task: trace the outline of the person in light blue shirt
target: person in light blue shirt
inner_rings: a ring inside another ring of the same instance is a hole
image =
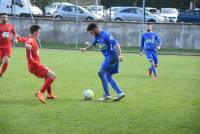
[[[155,32],[152,32],[152,25],[149,23],[148,23],[146,28],[147,30],[147,32],[143,34],[141,41],[140,54],[141,55],[143,54],[143,50],[145,50],[146,54],[146,56],[148,60],[150,63],[150,68],[148,69],[148,73],[151,78],[152,75],[152,71],[154,75],[153,79],[154,78],[157,78],[156,68],[158,65],[158,58],[157,49],[160,49],[160,44],[161,42],[158,36]]]
[[[119,66],[119,62],[123,60],[122,55],[121,49],[119,43],[109,32],[104,30],[100,30],[97,25],[98,24],[92,23],[88,25],[87,30],[90,34],[94,36],[94,39],[91,44],[84,48],[81,48],[80,51],[84,52],[94,47],[94,46],[98,47],[101,51],[105,59],[104,60],[99,70],[98,74],[101,80],[104,91],[104,95],[98,99],[101,101],[111,100],[112,98],[109,91],[109,84],[110,84],[117,94],[113,99],[113,101],[118,101],[125,97],[125,93],[120,89],[115,81],[112,76],[113,74],[117,74],[119,71],[118,72]]]

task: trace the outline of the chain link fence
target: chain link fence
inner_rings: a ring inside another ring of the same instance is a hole
[[[86,28],[91,21],[79,21],[78,19],[70,21],[60,21],[50,18],[34,18],[36,23],[42,26],[42,31],[40,37],[41,45],[43,48],[66,49],[79,49],[86,46],[93,38],[87,33]],[[114,23],[107,21],[103,22],[97,22],[102,29],[108,30],[119,40],[122,46],[124,52],[138,52],[138,48],[140,44],[142,25],[142,23],[136,23],[128,22],[124,23],[122,22],[118,23]],[[188,44],[188,47],[181,44],[180,45],[176,44],[179,40],[180,42],[184,42],[181,37],[189,33],[185,32],[183,35],[178,33],[183,32],[180,25],[174,24],[163,25],[164,29],[163,30],[161,24],[155,24],[155,31],[162,37],[161,40],[167,36],[168,36],[169,40],[175,40],[175,42],[167,42],[167,39],[162,46],[170,51],[175,48],[181,49],[183,48],[192,50],[193,49],[200,49],[196,44],[196,42],[192,40],[193,44]],[[142,0],[136,0],[131,2],[123,0],[124,1],[116,0],[84,0],[31,0],[31,4],[38,6],[45,11],[45,7],[54,2],[60,2],[58,3],[67,2],[80,6],[97,5],[95,4],[101,5],[102,3],[105,7],[116,6],[142,6]],[[146,0],[146,7],[158,7],[156,8],[164,7],[173,7],[184,10],[190,8],[190,1],[186,0],[180,0],[176,2],[172,2],[161,0]],[[18,18],[15,24],[17,32],[24,36],[28,35],[30,25],[33,24],[31,20],[27,18]],[[194,35],[199,36],[199,32],[194,30],[198,28],[198,26],[192,28],[194,31]],[[170,36],[170,32],[176,34],[177,38]],[[198,54],[200,54],[200,50],[194,51]],[[171,28],[170,31],[168,29],[167,33],[165,28]],[[177,25],[178,30],[176,29],[176,25]],[[23,25],[21,24],[23,19]]]

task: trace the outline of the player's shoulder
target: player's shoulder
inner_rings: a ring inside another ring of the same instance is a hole
[[[14,25],[10,23],[7,23],[7,26],[12,27],[14,27]]]
[[[101,34],[104,36],[110,36],[111,34],[109,31],[103,30],[102,29]]]
[[[35,40],[31,37],[25,37],[25,41],[26,39],[25,43],[29,44],[33,44],[31,43]]]
[[[144,36],[145,36],[149,33],[145,32],[141,35]]]
[[[155,32],[151,32],[152,35],[156,35],[157,37],[157,33]]]

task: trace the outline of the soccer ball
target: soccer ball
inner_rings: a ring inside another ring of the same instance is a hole
[[[86,100],[92,100],[92,99],[94,96],[94,92],[90,89],[85,89],[83,92],[83,98]]]

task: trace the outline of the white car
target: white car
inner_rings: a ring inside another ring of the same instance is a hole
[[[114,13],[119,9],[123,7],[111,7],[106,10],[106,14],[108,19],[112,19],[114,15]]]
[[[112,19],[114,21],[129,21],[142,22],[144,18],[143,11],[144,11],[143,8],[137,7],[125,7],[118,9],[114,14],[114,15]],[[149,12],[146,9],[145,14],[145,22],[163,22],[165,21],[164,18],[158,15],[153,14]]]
[[[160,15],[160,11],[156,8],[152,7],[145,7],[146,10],[153,14]]]
[[[76,20],[78,17],[78,20],[95,21],[93,20],[97,21],[101,20],[101,17],[97,15],[92,13],[86,9],[80,6],[78,6],[71,4],[63,4],[62,6],[53,13],[53,18],[55,18],[55,20]]]
[[[103,19],[105,18],[105,11],[103,6],[89,5],[90,6],[85,6],[85,8],[94,14],[98,15],[99,16]]]
[[[4,13],[9,14],[9,15],[14,14],[18,16],[30,16],[31,12],[34,16],[42,16],[43,14],[42,10],[39,8],[35,6],[32,6],[29,0],[0,0],[0,13]],[[13,7],[13,12],[12,10]]]
[[[68,5],[66,4],[70,5],[74,5],[73,4],[65,2],[55,2],[57,3],[53,3],[45,7],[45,16],[53,16],[53,13],[63,5]]]
[[[161,8],[161,14],[160,15],[165,18],[165,20],[169,21],[170,22],[176,22],[177,20],[178,14],[178,10],[175,8]]]

